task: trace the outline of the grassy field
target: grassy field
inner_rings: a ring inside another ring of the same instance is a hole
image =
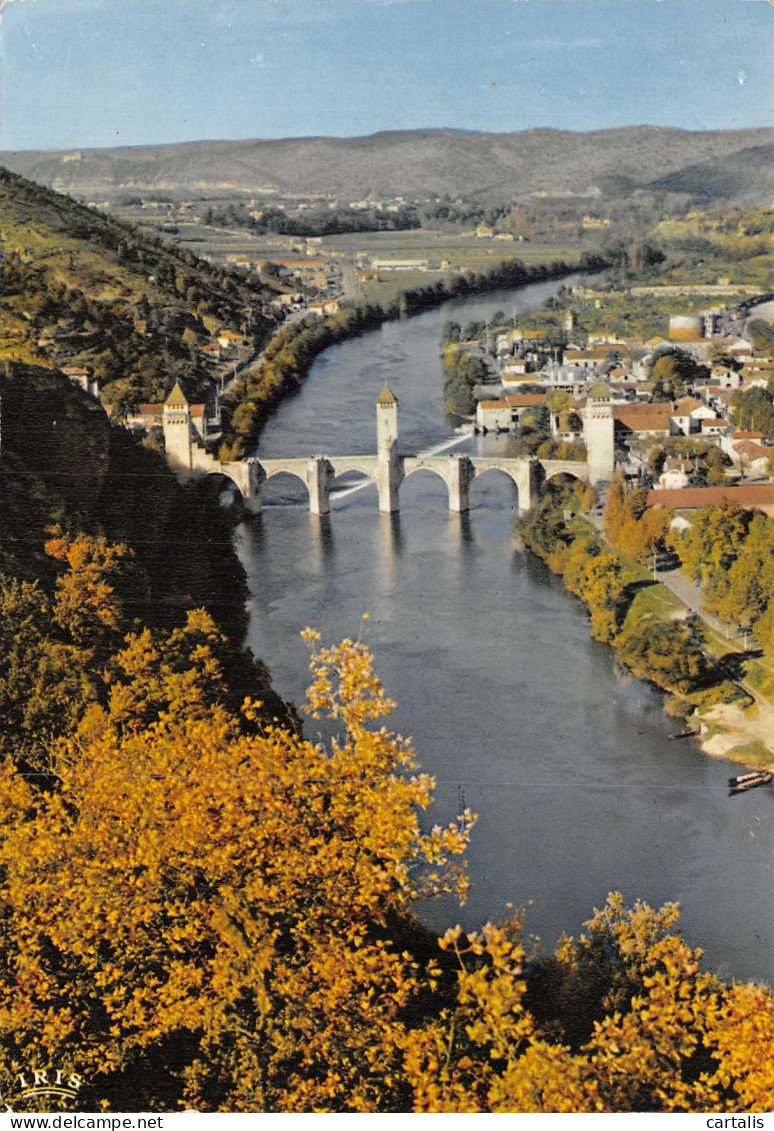
[[[430,230],[348,233],[324,237],[307,249],[311,255],[325,254],[354,263],[356,258],[427,260],[438,269],[444,259],[454,268],[482,271],[503,260],[517,258],[529,264],[561,259],[571,262],[577,259],[581,249],[565,242],[535,243],[479,238],[472,235],[453,235]],[[269,237],[253,234],[245,228],[237,227],[231,229],[211,226],[195,221],[183,220],[162,211],[149,212],[138,205],[111,209],[122,218],[178,243],[203,256],[223,258],[228,254],[246,254],[255,260],[284,258],[301,253],[308,247],[306,237]],[[172,227],[178,228],[176,232],[163,230]],[[427,274],[416,273],[427,281]],[[413,279],[405,285],[414,285]]]

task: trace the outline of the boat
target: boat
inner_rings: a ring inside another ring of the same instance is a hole
[[[759,770],[750,772],[730,778],[728,782],[729,786],[729,795],[733,795],[774,782],[774,771],[770,770]]]

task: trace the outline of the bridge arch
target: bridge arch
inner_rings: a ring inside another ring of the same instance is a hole
[[[411,477],[416,475],[421,472],[426,472],[438,479],[448,487],[449,483],[448,477],[439,467],[426,464],[418,461],[414,466],[409,465],[405,471],[404,482]]]
[[[588,484],[588,472],[584,469],[575,469],[569,467],[550,470],[545,473],[543,482],[546,483],[560,476],[574,479],[587,486]]]
[[[328,486],[330,500],[341,498],[352,493],[368,492],[368,497],[372,499],[374,491],[378,492],[378,483],[374,475],[368,470],[355,467],[348,467],[338,471],[335,467]]]
[[[492,463],[485,466],[476,466],[476,474],[474,482],[491,472],[498,472],[505,476],[515,485],[517,489],[520,487],[520,475],[509,468],[496,463]]]
[[[340,486],[344,482],[351,484],[365,480],[370,485],[378,486],[378,482],[374,470],[370,467],[362,467],[348,462],[346,466],[342,466],[335,461],[331,461],[333,469],[333,474],[332,483],[336,483]],[[344,478],[348,476],[359,476],[357,480]]]
[[[281,475],[291,477],[299,482],[308,489],[308,484],[306,479],[302,472],[294,469],[286,468],[279,468],[268,471],[263,482],[265,484]]]
[[[204,478],[205,482],[219,480],[224,482],[224,488],[226,483],[232,487],[238,492],[240,496],[243,496],[243,487],[239,480],[227,470],[225,466],[204,472]]]
[[[524,498],[524,482],[523,475],[515,474],[510,468],[493,463],[483,467],[477,467],[475,475],[470,484],[469,491],[471,505],[476,502],[476,495],[480,496],[490,487],[497,489],[504,488],[510,490],[517,509],[521,509]]]
[[[261,483],[262,504],[274,505],[296,503],[311,502],[311,491],[309,482],[302,469],[298,469],[291,467],[280,467],[266,470],[266,474]]]

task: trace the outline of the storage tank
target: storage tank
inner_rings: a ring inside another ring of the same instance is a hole
[[[704,319],[702,315],[671,315],[669,321],[669,331],[668,336],[670,340],[679,341],[694,341],[702,338],[704,329]]]

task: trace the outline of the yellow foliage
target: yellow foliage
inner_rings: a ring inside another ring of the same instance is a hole
[[[363,646],[347,644],[314,653],[310,704],[345,723],[346,732],[328,751],[273,723],[250,735],[223,708],[175,700],[145,727],[124,726],[125,711],[93,711],[78,736],[62,744],[56,760],[59,789],[43,793],[8,766],[0,781],[0,897],[6,949],[0,976],[0,1040],[7,1063],[72,1061],[111,1098],[111,1079],[174,1045],[190,1051],[176,1070],[179,1104],[242,1110],[379,1110],[395,1092],[402,1017],[418,987],[419,965],[393,943],[388,922],[408,912],[414,895],[432,890],[463,891],[464,874],[447,866],[447,857],[464,849],[469,818],[460,827],[421,833],[417,811],[429,803],[432,783],[426,776],[409,776],[414,754],[403,740],[366,724],[390,709]],[[150,636],[132,638],[122,661],[144,687],[154,650]],[[142,1082],[150,1105],[162,1103],[149,1075]]]

